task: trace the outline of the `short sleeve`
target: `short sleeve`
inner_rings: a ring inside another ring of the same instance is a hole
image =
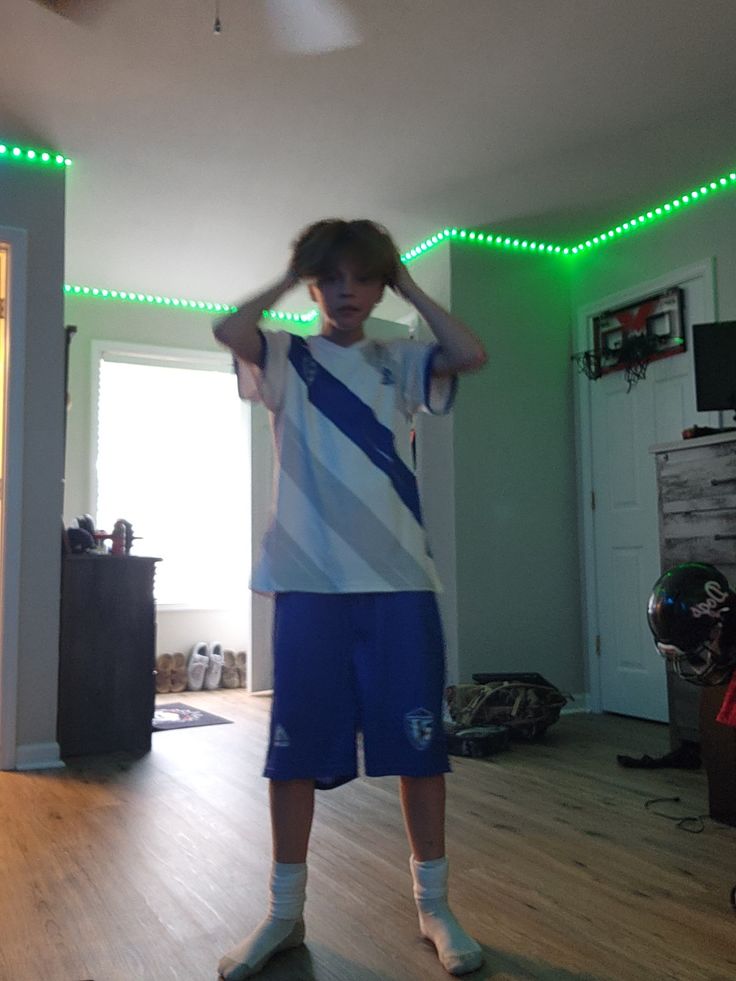
[[[291,336],[288,332],[263,330],[262,334],[264,345],[264,363],[263,368],[236,357],[235,362],[238,384],[238,393],[241,399],[263,404],[269,410],[275,412],[280,408],[284,395],[288,362],[288,358]]]
[[[457,388],[457,375],[435,377],[432,373],[433,361],[440,349],[439,344],[430,344],[409,340],[393,341],[393,357],[397,359],[401,366],[402,394],[407,414],[412,416],[417,412],[426,412],[431,414],[442,415],[449,413],[453,406]]]

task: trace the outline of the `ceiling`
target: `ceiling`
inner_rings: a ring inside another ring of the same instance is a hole
[[[294,54],[283,49],[269,29],[265,0],[218,0],[223,33],[214,35],[215,0],[87,0],[81,20],[68,20],[29,0],[0,0],[0,139],[61,150],[75,161],[67,177],[67,282],[224,301],[235,300],[277,275],[286,262],[290,241],[304,224],[324,216],[371,217],[386,223],[402,250],[447,224],[487,226],[570,241],[736,165],[735,80],[736,1],[723,0],[342,0],[360,27],[362,45],[321,54]]]

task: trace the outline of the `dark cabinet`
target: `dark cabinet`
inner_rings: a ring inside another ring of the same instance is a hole
[[[700,701],[700,737],[702,757],[708,780],[709,814],[715,820],[736,827],[736,729],[718,722],[716,718],[727,689],[726,685],[722,686],[702,689]]]
[[[156,558],[86,554],[64,556],[62,571],[58,718],[57,736],[62,758],[79,755],[126,751],[138,755],[149,752],[155,697],[155,650],[156,628],[153,588]]]

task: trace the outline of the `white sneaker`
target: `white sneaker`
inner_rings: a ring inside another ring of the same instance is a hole
[[[206,672],[210,662],[208,649],[208,645],[204,642],[198,642],[193,647],[190,653],[187,668],[187,688],[191,691],[200,691],[203,686]]]
[[[224,661],[222,649],[222,644],[218,642],[213,642],[209,654],[209,663],[206,670],[204,678],[204,689],[209,690],[217,690],[220,686]]]

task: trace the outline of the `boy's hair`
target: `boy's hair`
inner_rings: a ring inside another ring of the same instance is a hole
[[[398,251],[388,232],[381,226],[367,219],[349,220],[327,219],[316,222],[302,231],[293,244],[292,257],[292,267],[301,279],[319,278],[334,272],[340,262],[349,261],[358,267],[363,275],[379,279],[386,285],[391,285],[395,280],[400,260]]]

